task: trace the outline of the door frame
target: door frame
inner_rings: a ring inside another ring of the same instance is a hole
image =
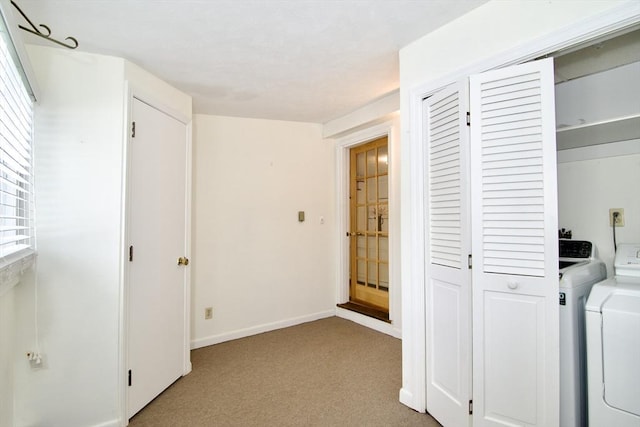
[[[394,166],[394,156],[399,146],[399,139],[396,134],[398,124],[397,120],[391,120],[354,133],[337,141],[336,146],[336,255],[335,261],[336,267],[336,305],[349,301],[349,289],[350,253],[349,249],[350,239],[347,234],[350,230],[350,206],[349,202],[350,186],[350,149],[354,147],[374,140],[386,136],[387,138],[389,165],[389,211],[390,215],[389,230],[389,317],[391,324],[384,322],[341,308],[336,308],[336,315],[353,321],[383,333],[399,338],[401,337],[400,321],[399,264],[394,248],[399,242],[399,195],[397,189],[397,178],[398,168]]]
[[[424,301],[426,290],[425,258],[426,242],[424,187],[426,168],[423,155],[422,136],[424,131],[422,101],[445,87],[471,75],[494,69],[522,63],[626,29],[640,23],[640,12],[635,4],[626,3],[595,16],[521,45],[482,61],[471,64],[447,75],[408,90],[407,102],[409,113],[409,122],[406,141],[403,148],[403,178],[409,180],[411,189],[404,194],[403,210],[404,224],[410,225],[402,231],[402,278],[403,358],[402,362],[403,382],[400,392],[400,402],[420,412],[426,412],[426,313]]]
[[[129,204],[129,189],[128,180],[130,169],[131,128],[133,105],[134,98],[139,100],[179,121],[185,125],[186,153],[186,161],[185,170],[186,174],[185,240],[184,256],[191,260],[192,176],[192,118],[187,116],[163,103],[151,94],[125,80],[125,102],[123,122],[124,133],[123,158],[122,168],[123,169],[121,211],[120,274],[120,286],[119,340],[118,370],[119,410],[122,425],[128,425],[128,384],[127,380],[128,350],[129,270],[128,256],[129,226],[128,212]],[[191,268],[185,268],[184,302],[184,351],[183,376],[192,371],[192,365],[190,359],[191,301],[190,295]]]

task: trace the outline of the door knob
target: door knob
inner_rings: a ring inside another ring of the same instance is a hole
[[[178,265],[182,265],[186,266],[189,265],[189,259],[185,257],[179,257],[177,263]]]

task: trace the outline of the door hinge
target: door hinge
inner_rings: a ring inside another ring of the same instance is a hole
[[[469,400],[469,415],[472,415],[473,413],[473,401],[471,400]]]
[[[128,372],[128,386],[131,386],[132,384],[132,372],[130,369]]]
[[[133,246],[130,246],[129,249],[129,261],[132,262],[133,260]]]
[[[470,116],[470,112],[467,112],[466,115],[466,122],[467,126],[470,126],[471,122]]]
[[[472,254],[469,254],[468,257],[468,269],[472,269]]]
[[[136,124],[134,120],[132,123],[131,133],[132,131],[131,136],[133,138],[135,138]]]

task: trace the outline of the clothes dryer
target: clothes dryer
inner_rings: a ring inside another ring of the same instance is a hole
[[[615,276],[611,278],[594,285],[586,305],[588,404],[589,425],[593,427],[640,427],[640,244],[629,245],[621,244],[617,249],[614,264]]]

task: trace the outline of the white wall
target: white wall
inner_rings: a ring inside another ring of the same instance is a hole
[[[348,199],[349,187],[349,149],[388,134],[389,153],[390,199],[389,231],[390,241],[389,256],[390,268],[389,317],[391,324],[374,319],[349,310],[338,308],[336,314],[384,333],[400,338],[402,334],[400,259],[400,126],[399,108],[400,102],[398,89],[353,111],[323,124],[323,137],[335,139],[336,155],[336,175],[337,190],[335,195],[337,228],[336,251],[335,263],[337,268],[336,287],[337,304],[349,301],[349,242],[341,237],[348,232],[350,227],[348,215],[349,205]]]
[[[58,49],[29,46],[28,50],[41,90],[41,98],[35,109],[35,160],[37,220],[38,329],[41,351],[44,355],[44,368],[31,370],[23,354],[34,347],[34,281],[25,281],[16,287],[17,331],[15,389],[15,426],[32,425],[88,426],[115,419],[118,415],[117,383],[120,282],[120,233],[123,132],[123,59],[85,54]]]
[[[595,151],[593,146],[579,149],[566,150],[579,155],[576,160],[558,162],[558,191],[559,227],[572,230],[574,239],[592,241],[596,246],[600,257],[607,265],[607,276],[613,276],[613,261],[614,253],[612,228],[609,224],[609,208],[624,208],[625,227],[616,227],[617,243],[640,243],[640,191],[638,187],[640,182],[640,154],[636,154],[597,158],[588,158],[589,152]],[[640,153],[640,139],[626,143],[637,147],[636,151]],[[571,153],[561,152],[565,156]],[[608,151],[604,145],[603,150]]]
[[[198,347],[335,314],[335,276],[333,244],[335,238],[333,145],[322,138],[322,126],[317,124],[199,115],[194,116],[194,190],[192,280],[192,347]],[[213,307],[213,320],[204,320],[204,307]],[[306,221],[298,223],[298,211],[305,211]]]
[[[14,359],[15,337],[14,312],[15,306],[13,288],[4,294],[0,295],[0,427],[13,427],[14,379]]]
[[[621,4],[630,2],[625,0],[582,0],[570,1],[558,0],[538,1],[516,0],[512,1],[492,0],[446,25],[419,39],[400,50],[400,69],[401,93],[416,86],[444,77],[458,70],[506,51],[563,28]]]
[[[576,24],[585,22],[595,16],[625,4],[637,9],[637,5],[627,1],[506,1],[492,0],[456,20],[417,40],[400,51],[400,76],[402,135],[402,157],[403,161],[401,190],[402,212],[403,350],[403,387],[400,394],[401,401],[416,410],[425,411],[424,268],[421,251],[424,241],[421,230],[422,209],[419,201],[422,197],[420,159],[415,152],[420,143],[419,127],[416,122],[420,120],[419,112],[413,108],[420,100],[416,98],[426,89],[435,90],[462,77],[466,74],[484,71],[481,67],[499,66],[509,60],[536,53],[523,50],[522,46],[529,43],[541,43],[542,38]],[[565,37],[577,37],[575,33]]]
[[[129,79],[133,85],[186,117],[192,115],[190,98],[136,66],[119,58],[75,52],[50,47],[28,46],[28,51],[40,88],[39,101],[35,109],[35,155],[37,235],[37,281],[27,276],[14,289],[14,399],[14,423],[16,427],[32,425],[65,426],[119,425],[123,409],[120,385],[124,381],[121,341],[123,287],[122,276],[123,191],[124,185],[126,92],[125,78]],[[42,368],[32,369],[23,354],[36,348],[36,327],[44,360]]]

